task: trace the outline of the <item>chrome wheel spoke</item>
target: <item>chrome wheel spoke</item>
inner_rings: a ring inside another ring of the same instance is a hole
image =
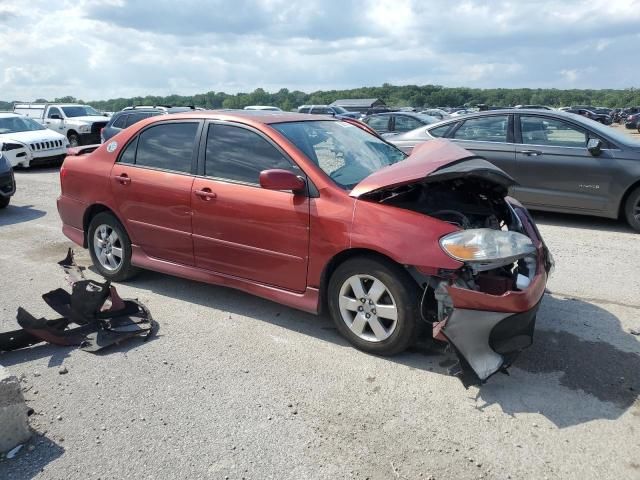
[[[358,307],[362,304],[358,300],[342,295],[341,295],[339,299],[339,304],[341,309],[343,309],[354,312],[358,312]]]
[[[112,247],[112,249],[111,251],[113,256],[117,258],[117,259],[121,259],[122,257],[122,249],[118,247]]]
[[[368,322],[377,340],[382,340],[386,339],[389,335],[387,331],[381,323],[377,318],[370,318]]]
[[[383,295],[386,291],[386,287],[384,285],[381,281],[376,279],[371,286],[367,294],[370,299],[376,304]]]
[[[110,254],[106,254],[106,258],[110,267],[111,267],[114,269],[117,267],[118,263],[114,257],[112,253],[108,253]]]
[[[397,319],[397,309],[395,305],[376,305],[376,313],[378,317],[385,319],[396,321]]]
[[[349,283],[353,292],[354,296],[357,298],[364,298],[365,296],[365,292],[362,283],[361,278],[358,276],[353,276],[349,281]]]
[[[353,332],[359,336],[361,336],[362,335],[367,324],[367,320],[365,318],[362,314],[357,314],[354,318],[353,322],[351,323],[350,328]]]

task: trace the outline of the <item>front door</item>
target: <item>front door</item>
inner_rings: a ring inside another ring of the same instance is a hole
[[[121,153],[111,172],[111,185],[119,217],[124,223],[133,243],[139,246],[149,256],[186,265],[194,265],[193,248],[191,236],[191,191],[194,178],[193,173],[196,161],[196,148],[200,122],[177,121],[150,125],[135,137]]]
[[[49,129],[53,130],[64,135],[65,133],[64,118],[61,111],[58,107],[49,107],[47,111],[47,115],[44,121],[45,126]],[[55,116],[56,118],[51,118]]]
[[[309,197],[288,191],[275,191],[262,189],[259,184],[259,172],[268,169],[286,169],[302,175],[299,168],[273,143],[257,131],[238,126],[209,123],[200,158],[198,175],[193,185],[193,240],[196,266],[210,270],[294,291],[304,292],[306,286],[309,240]]]
[[[518,175],[516,179],[521,184],[514,189],[514,195],[521,201],[531,207],[554,208],[590,212],[602,212],[607,206],[610,187],[610,169],[614,161],[611,151],[606,149],[596,158],[585,148],[590,134],[586,129],[560,119],[538,115],[519,115],[519,142],[516,146],[516,160],[518,167]]]

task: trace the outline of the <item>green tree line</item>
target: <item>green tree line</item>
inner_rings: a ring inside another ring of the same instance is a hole
[[[303,104],[328,104],[338,99],[357,98],[381,98],[387,105],[400,107],[409,106],[420,108],[425,107],[439,107],[474,106],[478,104],[485,104],[499,106],[512,106],[520,104],[538,104],[556,107],[574,105],[589,105],[611,107],[623,107],[640,105],[640,89],[633,88],[623,89],[539,89],[522,88],[510,89],[505,88],[485,89],[460,87],[452,88],[436,85],[411,85],[397,86],[386,83],[378,87],[366,87],[344,90],[317,91],[309,93],[283,88],[276,92],[268,92],[259,87],[250,93],[229,94],[215,91],[189,96],[174,95],[164,96],[152,96],[85,101],[71,97],[56,98],[49,101],[69,103],[87,103],[102,111],[117,111],[127,106],[140,105],[160,105],[183,106],[192,105],[209,109],[228,108],[242,108],[248,105],[273,105],[287,111],[294,109]],[[13,101],[0,101],[0,110],[11,110]],[[47,100],[38,98],[39,103]]]

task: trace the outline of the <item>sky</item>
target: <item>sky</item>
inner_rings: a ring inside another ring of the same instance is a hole
[[[260,87],[270,92],[285,88],[307,92],[383,85],[428,84],[490,88],[639,88],[640,0],[462,0],[170,0],[0,0],[0,99],[7,101],[70,96],[85,100],[151,95],[190,94],[218,91],[229,93],[250,92]]]

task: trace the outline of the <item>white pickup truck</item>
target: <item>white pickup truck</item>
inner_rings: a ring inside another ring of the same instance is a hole
[[[78,104],[57,104],[47,103],[43,104],[26,103],[14,105],[14,113],[29,117],[37,121],[46,127],[67,137],[70,146],[74,147],[79,145],[100,144],[100,131],[108,122],[108,118],[101,114],[90,106]]]

